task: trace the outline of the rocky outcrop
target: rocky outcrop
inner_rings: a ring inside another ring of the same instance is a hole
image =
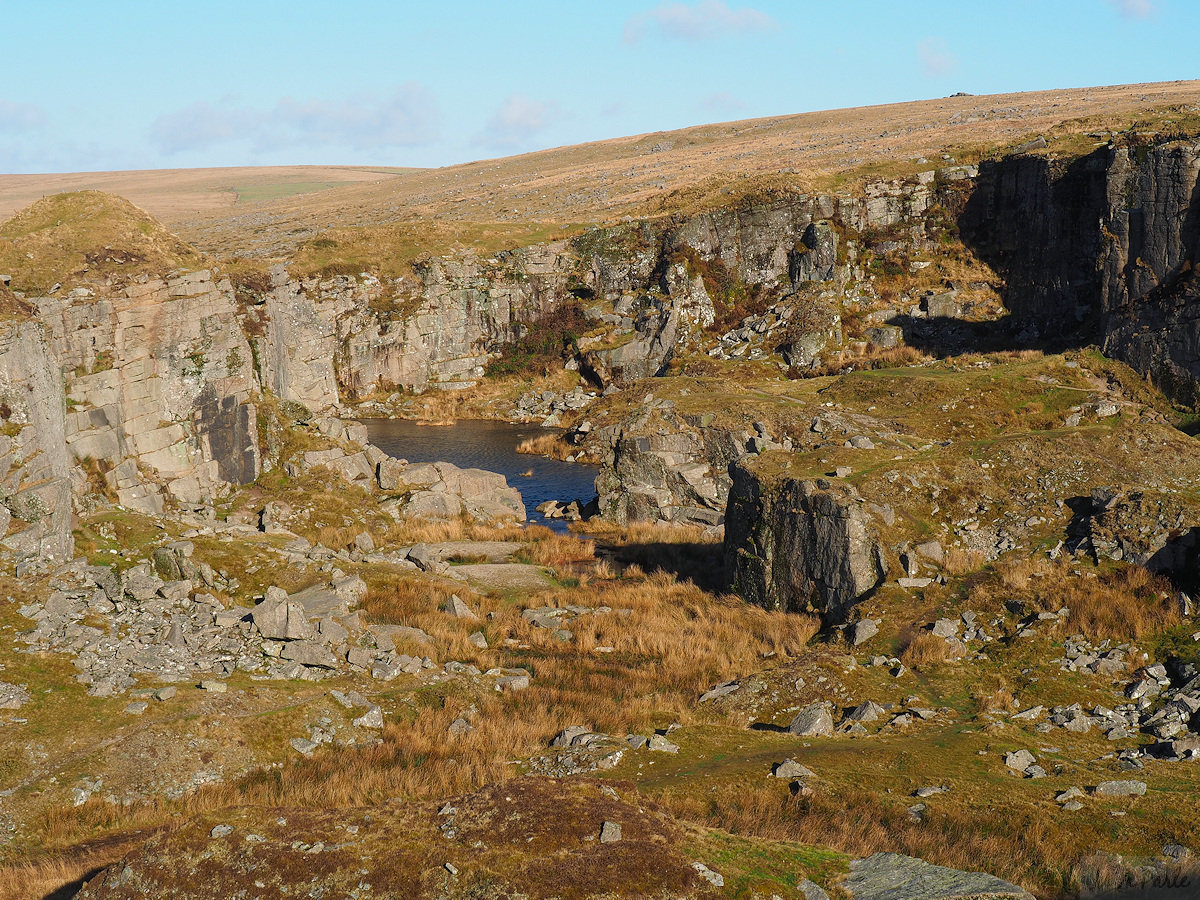
[[[523,333],[526,326],[569,297],[567,282],[578,261],[562,242],[502,252],[486,259],[470,253],[426,260],[414,265],[413,274],[387,283],[369,275],[291,278],[283,266],[273,267],[271,290],[258,298],[265,306],[265,325],[259,352],[264,386],[279,396],[321,411],[336,407],[341,399],[366,395],[377,389],[418,389],[467,387],[483,376],[486,364]]]
[[[161,512],[166,495],[185,505],[209,504],[223,485],[252,482],[260,472],[256,411],[253,399],[258,387],[250,347],[236,319],[233,290],[228,281],[215,282],[207,269],[168,279],[141,278],[100,295],[88,288],[78,288],[65,296],[34,299],[46,328],[48,349],[63,373],[68,406],[65,423],[65,445],[76,463],[97,468],[121,505],[149,512]]]
[[[526,521],[526,511],[519,491],[509,486],[502,474],[474,468],[461,468],[444,461],[416,464],[392,457],[366,441],[366,427],[359,423],[347,423],[332,417],[320,417],[315,424],[321,433],[340,443],[325,449],[305,451],[284,466],[292,477],[319,466],[349,483],[387,495],[381,507],[396,518],[455,519],[464,515],[478,522]],[[271,504],[262,512],[261,523],[264,531],[286,530],[286,512]]]
[[[851,486],[822,479],[810,480],[765,472],[774,460],[769,457],[754,463],[734,465],[725,524],[725,557],[727,577],[733,589],[748,601],[768,609],[819,612],[827,622],[844,622],[850,609],[883,581],[886,571],[884,556],[865,505]]]
[[[1200,401],[1200,291],[1193,269],[1200,247],[1200,148],[1192,140],[1104,147],[1070,162],[1055,162],[1039,156],[1015,156],[984,164],[959,221],[967,245],[1006,278],[1005,303],[1014,316],[1041,332],[1042,341],[1061,342],[1063,338],[1099,342],[1107,354],[1125,361],[1178,398],[1193,405]]]
[[[1096,488],[1083,505],[1081,520],[1075,528],[1074,545],[1086,551],[1097,561],[1105,558],[1129,562],[1169,576],[1179,584],[1193,590],[1200,585],[1197,576],[1197,563],[1200,559],[1200,530],[1189,523],[1196,521],[1196,509],[1190,504],[1185,504],[1178,495],[1134,488],[1114,489]]]
[[[1200,399],[1200,288],[1193,269],[1200,251],[1200,148],[1190,143],[1163,145],[1138,154],[1124,149],[1113,153],[1109,165],[1108,197],[1103,228],[1107,239],[1101,263],[1104,350],[1151,377],[1171,394],[1195,406]]]
[[[729,463],[745,454],[749,435],[739,435],[711,425],[712,416],[682,416],[668,402],[651,399],[619,425],[607,429],[598,439],[605,442],[604,462],[596,483],[600,513],[605,519],[622,524],[639,521],[665,521],[680,524],[716,525],[723,521],[730,482],[728,474]]]
[[[65,442],[66,416],[62,378],[59,366],[48,350],[42,329],[37,323],[9,321],[0,325],[0,456],[0,489],[3,493],[3,504],[0,508],[0,544],[19,555],[61,561],[69,559],[74,547],[71,532],[71,466]]]

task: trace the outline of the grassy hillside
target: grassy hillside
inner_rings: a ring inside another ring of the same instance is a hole
[[[204,256],[171,233],[148,214],[122,198],[95,190],[51,195],[21,211],[0,226],[0,270],[12,276],[12,288],[27,293],[42,293],[69,279],[102,280],[114,274],[162,273],[173,269],[201,267]]]

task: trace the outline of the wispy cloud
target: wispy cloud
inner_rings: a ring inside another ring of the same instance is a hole
[[[498,149],[511,149],[527,145],[530,139],[543,131],[559,117],[558,108],[552,103],[540,101],[520,93],[513,93],[507,97],[485,125],[475,140],[475,144]]]
[[[742,100],[727,92],[722,91],[709,94],[701,98],[698,104],[699,108],[707,112],[722,114],[740,113],[746,109],[746,103]]]
[[[733,34],[773,30],[779,27],[778,21],[762,11],[749,7],[734,9],[721,0],[701,0],[694,4],[679,2],[664,2],[654,9],[631,16],[625,24],[624,41],[631,44],[639,42],[653,30],[666,37],[690,41],[708,40]]]
[[[45,112],[41,107],[31,104],[9,101],[0,98],[0,132],[13,133],[18,133],[36,129],[46,122],[47,118]]]
[[[1158,9],[1157,0],[1106,0],[1109,4],[1115,7],[1122,16],[1134,19],[1147,19],[1157,13]]]
[[[931,78],[944,76],[955,70],[958,63],[956,58],[950,51],[943,39],[935,37],[929,37],[920,42],[917,47],[917,53],[924,75]]]
[[[439,118],[436,103],[426,88],[413,82],[398,86],[387,95],[359,95],[336,102],[283,98],[270,108],[260,109],[232,104],[217,104],[201,101],[157,118],[151,127],[150,140],[165,153],[172,154],[246,140],[257,150],[278,150],[293,147],[342,146],[361,151],[414,146],[431,143],[438,134]]]

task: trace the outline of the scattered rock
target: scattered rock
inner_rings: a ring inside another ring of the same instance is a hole
[[[724,887],[724,879],[722,875],[712,870],[701,862],[693,862],[692,866],[700,877],[707,881],[715,887]]]
[[[833,734],[833,722],[828,707],[823,703],[817,702],[809,705],[802,709],[793,719],[787,729],[790,733],[800,736],[829,736]]]
[[[352,721],[353,725],[361,728],[382,729],[384,726],[384,720],[381,708],[377,705],[372,705],[367,712]]]

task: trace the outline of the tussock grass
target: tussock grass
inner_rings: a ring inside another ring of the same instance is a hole
[[[43,826],[47,848],[62,847],[98,831],[134,828],[203,811],[244,804],[344,807],[379,802],[389,798],[431,799],[464,792],[519,774],[511,761],[537,752],[564,726],[579,723],[614,734],[641,732],[676,721],[693,722],[695,698],[714,683],[758,670],[764,655],[797,656],[820,627],[816,618],[758,610],[731,596],[715,597],[662,571],[648,577],[592,580],[585,589],[555,589],[525,600],[523,604],[561,606],[576,603],[611,607],[612,613],[582,616],[570,624],[576,639],[566,644],[520,617],[521,608],[502,597],[477,595],[462,586],[400,572],[386,578],[373,577],[362,606],[370,619],[420,626],[433,637],[437,657],[472,662],[481,668],[520,665],[533,673],[531,688],[513,695],[490,692],[486,682],[455,681],[422,688],[413,695],[415,714],[389,714],[380,745],[326,749],[309,759],[289,758],[280,766],[227,784],[205,787],[181,801],[161,800],[126,808],[91,800],[79,808],[52,813]],[[474,623],[455,619],[438,610],[439,601],[456,592],[483,617]],[[457,738],[446,733],[451,721],[466,713],[476,730]],[[493,647],[481,652],[465,642],[466,635],[482,627]],[[596,653],[595,647],[613,647],[612,653]]]
[[[1178,625],[1182,619],[1170,581],[1137,565],[1118,563],[1076,574],[1074,562],[1065,557],[1060,559],[1016,558],[1002,561],[972,585],[968,600],[969,606],[999,612],[1005,603],[1020,602],[1033,611],[1056,612],[1066,606],[1070,611],[1065,625],[1070,631],[1082,633],[1091,640],[1136,640]]]
[[[945,662],[951,658],[950,647],[942,637],[921,630],[909,636],[904,643],[899,658],[904,665],[917,670],[926,669]]]
[[[984,859],[993,873],[1031,888],[1056,889],[1066,886],[1053,872],[1069,871],[1080,855],[1082,841],[1059,840],[1059,832],[1043,819],[1002,805],[967,808],[946,806],[928,810],[924,822],[913,822],[906,809],[908,803],[894,804],[865,788],[848,788],[832,794],[818,790],[808,798],[791,798],[782,787],[748,782],[701,796],[673,793],[663,802],[679,815],[710,827],[726,829],[736,834],[826,846],[854,856],[867,856],[877,852],[895,852],[918,857],[937,864],[976,872]]]
[[[566,442],[559,433],[547,433],[521,441],[517,446],[516,451],[521,454],[544,456],[557,459],[564,459],[569,455],[579,452],[579,449]]]

